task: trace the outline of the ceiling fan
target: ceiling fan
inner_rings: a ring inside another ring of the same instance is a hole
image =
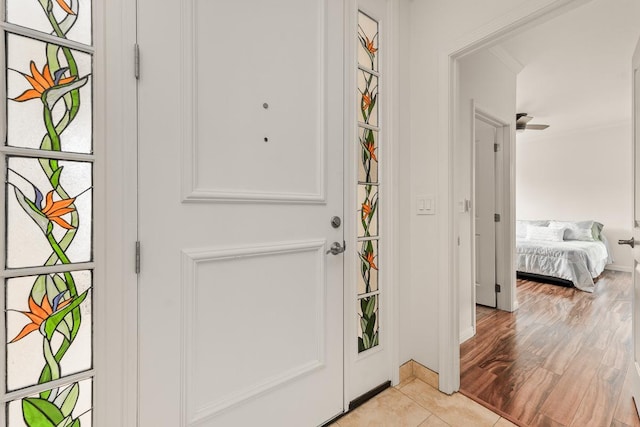
[[[529,124],[528,122],[534,118],[526,113],[516,113],[516,132],[523,132],[526,130],[543,130],[549,127],[549,125],[541,124]]]

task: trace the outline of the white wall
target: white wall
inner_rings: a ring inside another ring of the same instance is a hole
[[[439,317],[441,308],[439,291],[448,285],[441,280],[448,280],[443,271],[454,261],[449,253],[442,251],[442,239],[449,239],[442,227],[443,220],[440,216],[447,201],[448,152],[441,149],[440,141],[448,136],[441,133],[441,107],[446,104],[447,88],[441,88],[441,78],[447,54],[460,46],[512,24],[543,8],[568,3],[561,0],[414,0],[402,0],[404,22],[408,29],[402,39],[409,47],[402,60],[410,69],[402,91],[407,97],[402,99],[405,118],[401,124],[409,130],[401,130],[399,191],[400,215],[399,257],[401,330],[400,360],[413,359],[439,372]],[[422,194],[436,195],[436,215],[415,215],[415,197]]]
[[[537,133],[531,131],[516,135],[516,206],[518,219],[597,220],[605,225],[603,232],[611,244],[614,260],[613,268],[631,271],[632,262],[631,249],[627,246],[618,246],[617,240],[631,238],[632,204],[631,123],[622,123],[607,128],[577,130],[573,132],[545,137],[544,131]]]
[[[455,176],[456,201],[467,199],[472,200],[471,176],[472,154],[472,123],[474,119],[472,109],[472,100],[486,112],[510,124],[514,119],[516,112],[516,70],[509,67],[488,49],[483,50],[463,58],[460,62],[459,72],[458,121],[455,152],[458,165],[470,165]],[[460,241],[458,256],[460,267],[458,271],[460,315],[460,329],[461,337],[469,337],[474,325],[472,310],[475,306],[473,287],[475,286],[471,269],[472,237],[472,212],[462,213],[457,212]],[[503,144],[509,144],[508,140]]]

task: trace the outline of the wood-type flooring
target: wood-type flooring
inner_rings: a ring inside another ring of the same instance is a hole
[[[521,426],[640,427],[640,422],[631,398],[629,370],[632,357],[631,336],[631,298],[632,286],[630,273],[606,271],[598,279],[594,293],[587,293],[576,289],[518,279],[518,311],[511,313],[478,306],[476,336],[461,345],[461,392]]]

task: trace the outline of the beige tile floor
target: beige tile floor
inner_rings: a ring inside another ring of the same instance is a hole
[[[389,388],[352,412],[334,422],[330,427],[483,427],[511,427],[515,425],[470,399],[458,393],[450,396],[442,393],[416,377],[407,379],[396,387]]]

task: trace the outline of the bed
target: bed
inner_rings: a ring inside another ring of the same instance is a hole
[[[576,288],[588,292],[593,292],[595,288],[594,280],[602,273],[606,265],[613,262],[606,237],[602,233],[603,224],[593,221],[582,221],[578,222],[541,220],[529,221],[517,220],[516,225],[516,270],[519,276],[530,275],[534,277],[553,278],[573,284]]]

